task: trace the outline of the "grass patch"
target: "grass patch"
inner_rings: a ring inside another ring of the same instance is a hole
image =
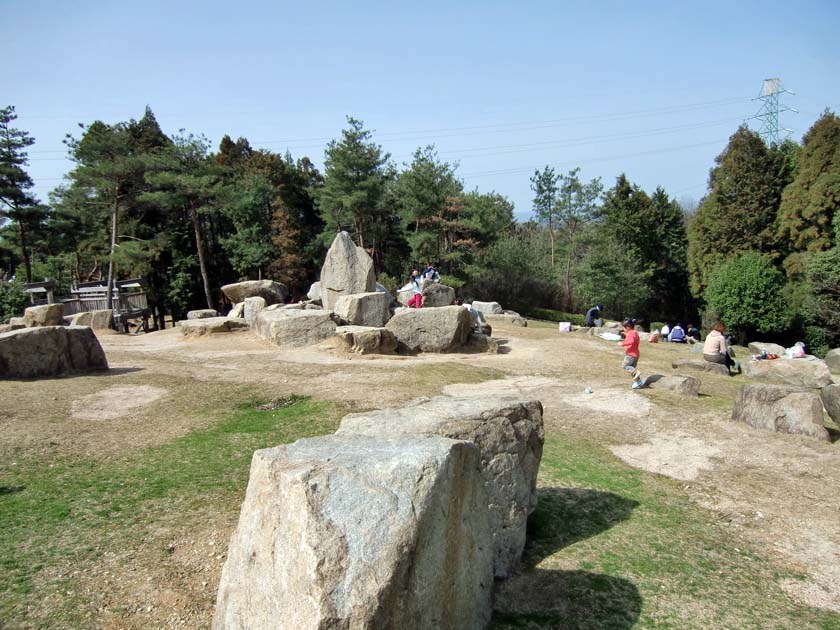
[[[840,629],[840,615],[796,604],[780,590],[780,579],[800,577],[765,558],[760,551],[708,511],[694,505],[678,482],[627,467],[602,446],[567,437],[547,438],[542,463],[538,508],[529,520],[529,540],[524,557],[525,571],[501,586],[497,599],[493,628],[739,628]]]
[[[249,399],[232,410],[219,422],[205,429],[193,431],[164,445],[145,449],[120,460],[75,459],[27,461],[25,467],[12,460],[5,460],[0,467],[3,491],[0,495],[0,619],[12,626],[29,624],[26,613],[39,605],[47,590],[64,592],[66,579],[43,577],[65,574],[68,569],[94,561],[105,549],[123,545],[144,535],[160,519],[172,517],[170,511],[183,512],[183,518],[191,518],[190,509],[211,500],[235,510],[247,481],[253,450],[335,431],[340,415],[338,408],[297,396],[274,401]],[[82,625],[81,604],[67,597],[42,619],[43,626],[61,627]]]

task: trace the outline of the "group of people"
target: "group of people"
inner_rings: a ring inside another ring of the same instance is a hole
[[[684,329],[679,321],[672,327],[666,322],[659,331],[653,331],[652,335],[655,335],[654,341],[659,341],[660,339],[665,342],[678,343],[695,343],[701,341],[701,335],[700,331],[694,324],[690,324]]]
[[[400,291],[413,291],[413,295],[408,300],[406,304],[410,308],[422,308],[423,302],[422,291],[425,281],[440,283],[439,263],[434,262],[425,269],[422,273],[416,269],[411,272],[408,284],[401,288]]]

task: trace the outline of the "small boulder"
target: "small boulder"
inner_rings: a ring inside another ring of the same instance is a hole
[[[679,370],[686,370],[707,372],[727,376],[731,375],[728,369],[725,365],[711,362],[700,359],[675,359],[672,363],[672,368]]]
[[[214,309],[199,309],[195,310],[187,311],[187,320],[199,319],[203,319],[219,317],[219,313]]]
[[[801,435],[829,442],[829,435],[823,424],[823,405],[817,392],[803,388],[780,385],[756,384],[747,384],[742,387],[736,399],[732,414],[732,420],[746,423],[752,427],[770,431]]]
[[[486,497],[479,468],[479,449],[473,444],[437,436],[406,436],[390,439],[360,435],[330,435],[255,452],[238,524],[231,539],[218,590],[212,628],[362,628],[449,629],[480,630],[489,624],[492,610],[493,558]]]
[[[527,327],[527,319],[526,319],[520,315],[516,314],[503,313],[498,315],[485,315],[486,320],[491,324],[504,324],[522,327]]]
[[[470,313],[461,306],[448,306],[437,308],[408,309],[395,313],[385,327],[394,333],[399,342],[410,352],[449,352],[456,351],[466,345],[471,329]]]
[[[85,326],[90,327],[92,320],[92,314],[88,311],[84,311],[64,318],[68,325],[81,326]]]
[[[53,326],[59,326],[63,324],[63,305],[59,303],[54,304],[48,304],[30,307],[25,309],[23,319],[26,327]]]
[[[758,355],[765,351],[769,354],[774,354],[784,358],[786,349],[780,345],[774,343],[758,342],[752,342],[748,344],[748,349],[751,354]]]
[[[316,301],[316,300],[320,302],[321,298],[321,294],[320,281],[315,281],[310,287],[307,293],[307,297],[309,300]]]
[[[97,310],[90,311],[91,315],[91,323],[89,324],[92,329],[97,330],[114,329],[113,315],[113,311],[108,309],[99,309]]]
[[[11,317],[9,321],[9,326],[14,330],[22,329],[27,327],[26,320],[22,317]]]
[[[243,318],[244,312],[244,302],[239,302],[233,306],[231,310],[228,312],[227,317],[233,319],[239,319]]]
[[[222,287],[222,291],[232,304],[243,302],[247,297],[262,297],[268,305],[279,303],[284,303],[289,293],[285,285],[271,280],[250,280],[226,285]]]
[[[472,307],[476,310],[486,315],[493,315],[502,314],[503,310],[501,306],[498,302],[490,302],[472,301]]]
[[[700,388],[702,383],[699,378],[693,376],[676,374],[656,379],[651,378],[646,382],[647,386],[653,389],[660,389],[674,392],[682,396],[691,397],[695,397],[699,395]]]
[[[346,326],[341,326],[336,329],[337,336],[344,342],[347,349],[358,354],[389,354],[395,352],[398,346],[397,340],[393,333],[384,327]]]
[[[453,305],[456,296],[454,288],[434,282],[426,281],[422,289],[423,303],[423,308],[436,307],[443,307]]]
[[[834,373],[840,374],[840,348],[836,348],[831,350],[826,354],[825,358],[825,362],[831,372]]]
[[[0,378],[30,378],[63,375],[68,373],[107,370],[108,366],[105,354],[98,340],[91,329],[85,326],[39,326],[16,330],[0,334]]]
[[[282,309],[272,310],[266,309],[258,314],[252,326],[253,332],[259,337],[276,345],[283,345],[300,346],[314,344],[333,336],[336,331],[335,315],[332,311],[320,310],[298,310]]]
[[[783,384],[799,387],[816,388],[821,388],[831,383],[831,374],[825,362],[813,356],[807,355],[802,358],[790,359],[781,357],[773,360],[751,360],[746,362],[745,369],[747,376],[760,381]]]
[[[337,234],[326,255],[324,264],[321,269],[320,282],[321,301],[324,308],[332,310],[339,296],[373,292],[375,288],[375,277],[372,258],[362,248],[355,245],[347,232],[343,231]]]
[[[375,292],[339,296],[335,303],[334,310],[339,317],[350,325],[370,327],[383,327],[390,317],[390,294],[374,291]]]
[[[820,397],[824,407],[829,416],[836,424],[840,425],[840,384],[833,383],[820,390]]]
[[[475,352],[497,354],[499,353],[499,346],[498,342],[488,335],[474,332],[470,334],[468,341],[467,349]]]
[[[254,326],[254,321],[259,313],[267,307],[267,304],[264,298],[258,296],[246,298],[244,301],[243,317],[249,326]],[[281,308],[282,308],[282,305],[277,305]]]
[[[181,320],[177,324],[182,336],[193,337],[230,332],[249,327],[244,319],[235,319],[227,317],[217,317],[213,318],[186,320]]]

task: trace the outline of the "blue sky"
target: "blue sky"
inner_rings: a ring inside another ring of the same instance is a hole
[[[340,135],[347,114],[361,119],[399,166],[420,146],[434,143],[442,159],[457,163],[466,188],[502,193],[515,203],[518,218],[529,218],[532,198],[529,177],[547,163],[564,172],[579,165],[583,179],[601,177],[608,187],[621,172],[650,192],[659,184],[677,199],[698,199],[704,194],[709,168],[739,124],[759,110],[758,95],[764,78],[779,77],[796,95],[783,100],[800,112],[781,115],[797,141],[826,107],[840,112],[840,2],[723,2],[687,3],[665,2],[301,2],[133,1],[122,2],[1,0],[0,53],[5,60],[0,105],[16,105],[19,126],[35,137],[28,168],[43,201],[70,168],[62,138],[96,119],[111,123],[140,117],[148,103],[166,133],[185,130],[206,135],[214,147],[224,134],[247,137],[253,146],[306,155],[322,166],[325,142]]]

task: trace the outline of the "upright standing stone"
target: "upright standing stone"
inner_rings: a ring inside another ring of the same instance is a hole
[[[326,255],[325,261],[321,271],[320,282],[321,299],[324,309],[332,310],[339,296],[352,294],[367,293],[375,291],[375,277],[372,258],[361,248],[356,246],[347,233],[342,231],[335,238]]]
[[[265,299],[258,296],[246,298],[244,301],[243,317],[249,326],[253,326],[258,314],[267,307]]]

